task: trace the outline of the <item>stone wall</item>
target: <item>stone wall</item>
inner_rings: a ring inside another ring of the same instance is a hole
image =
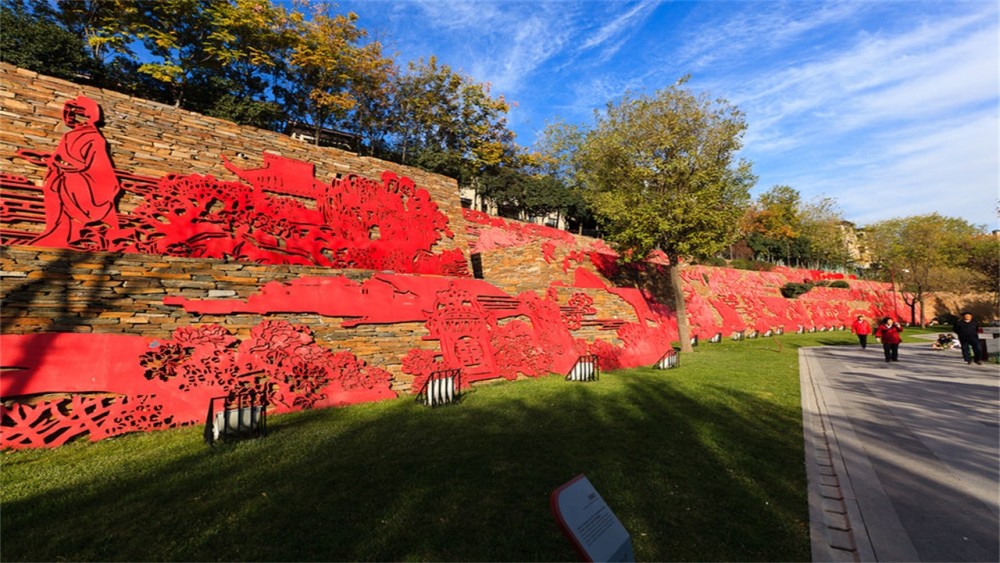
[[[603,370],[652,364],[669,351],[678,334],[663,257],[634,268],[618,267],[615,252],[602,241],[461,209],[455,180],[331,148],[314,147],[273,132],[241,126],[113,92],[85,87],[0,64],[0,297],[2,448],[53,447],[80,436],[95,440],[127,432],[152,430],[200,422],[210,398],[248,389],[267,390],[276,412],[380,400],[420,391],[433,372],[460,369],[462,388],[479,381],[568,373],[581,355],[597,355]],[[765,274],[715,268],[687,269],[685,293],[695,335],[769,328],[823,327],[846,324],[854,313],[883,312],[889,303],[884,285],[853,281],[850,290],[823,289],[793,304],[779,296],[781,283],[824,274],[792,270]],[[103,134],[115,165],[110,182],[122,182],[117,208],[123,227],[63,239],[58,249],[36,235],[50,224],[53,193],[42,186],[55,165],[34,154],[52,153],[70,129],[61,117],[66,102],[83,94],[104,108]],[[455,263],[476,260],[483,279],[474,279]],[[390,244],[420,238],[423,245],[405,249]],[[391,266],[336,269],[333,263]],[[269,246],[267,252],[246,252],[247,245]],[[296,238],[307,225],[313,239]],[[424,227],[442,235],[427,239]],[[372,181],[345,181],[354,174]],[[297,240],[299,254],[288,251]]]

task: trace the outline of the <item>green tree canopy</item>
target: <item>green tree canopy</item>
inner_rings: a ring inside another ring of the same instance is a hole
[[[966,240],[963,244],[964,259],[960,265],[978,274],[979,279],[975,286],[980,289],[989,293],[993,296],[995,306],[1000,307],[1000,238],[992,234],[978,234]]]
[[[47,4],[43,2],[26,3],[22,1],[0,3],[0,60],[24,68],[62,78],[74,80],[92,73],[96,68],[88,54],[86,45],[82,38],[62,27]]]
[[[945,217],[935,214],[885,220],[869,226],[869,249],[878,268],[903,290],[914,296],[906,301],[910,307],[912,324],[918,322],[916,310],[919,305],[921,325],[924,314],[924,297],[929,291],[952,290],[956,288],[935,286],[935,281],[949,278],[941,274],[941,270],[966,263],[967,255],[964,246],[971,239],[982,232],[982,228],[970,224],[962,219]]]
[[[672,260],[671,274],[682,347],[690,347],[688,326],[677,268],[683,258],[715,256],[737,237],[739,221],[749,201],[749,191],[755,181],[749,163],[736,158],[746,126],[742,111],[723,100],[711,100],[704,94],[696,95],[684,88],[682,82],[649,96],[627,94],[617,103],[611,103],[583,139],[576,156],[577,179],[583,194],[613,243],[617,244],[626,260],[640,260],[655,248],[663,251]]]
[[[802,234],[801,215],[801,197],[798,191],[788,186],[776,185],[760,195],[755,203],[749,206],[743,219],[743,230],[746,235],[748,244],[754,251],[756,255],[766,259],[782,258],[790,265],[794,258],[798,258],[798,242]]]
[[[845,228],[854,228],[845,221],[835,200],[827,197],[820,197],[803,205],[801,213],[801,233],[806,245],[804,256],[809,266],[813,268],[835,269],[847,267],[851,260],[845,236]]]
[[[406,73],[399,78],[396,109],[391,123],[393,136],[402,161],[456,178],[461,186],[472,186],[475,178],[488,168],[511,165],[516,157],[514,135],[507,126],[506,116],[510,106],[502,96],[493,98],[488,84],[478,83],[431,58],[410,63]]]
[[[316,130],[314,137],[317,145],[320,141],[319,130],[336,120],[343,120],[357,104],[354,85],[354,80],[369,63],[370,57],[381,57],[380,47],[377,43],[365,48],[361,43],[367,32],[357,26],[358,17],[355,13],[341,14],[330,13],[318,6],[314,11],[311,21],[303,24],[289,58],[289,86],[284,97],[285,104],[294,109],[294,113],[303,116]]]
[[[660,249],[672,259],[715,255],[736,237],[738,222],[749,200],[749,190],[755,181],[748,162],[736,159],[746,126],[742,112],[725,102],[691,94],[680,83],[651,96],[626,95],[618,104],[609,104],[604,115],[598,117],[596,125],[586,136],[578,154],[578,177],[585,197],[609,234],[609,238],[623,248],[632,260],[643,259],[652,249]]]

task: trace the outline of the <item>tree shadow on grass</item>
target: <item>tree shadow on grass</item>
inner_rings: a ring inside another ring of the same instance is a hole
[[[361,416],[350,408],[312,411],[272,418],[267,438],[207,448],[188,446],[165,450],[158,464],[128,460],[129,471],[112,469],[109,476],[90,466],[76,483],[28,498],[6,501],[2,515],[3,560],[263,560],[280,561],[389,560],[492,561],[571,560],[575,555],[554,524],[548,505],[551,490],[584,472],[632,534],[638,560],[799,560],[809,556],[800,412],[754,395],[717,387],[697,399],[678,389],[666,371],[623,376],[607,373],[601,383],[581,384],[551,378],[508,385],[533,385],[530,395],[513,395],[499,410],[486,389],[467,394],[462,404],[430,410],[403,399],[377,405],[377,414]],[[129,437],[93,445],[93,465],[112,463],[114,451],[128,452],[130,441],[152,438]],[[196,442],[200,429],[181,429],[177,435]],[[6,470],[4,481],[17,478]]]

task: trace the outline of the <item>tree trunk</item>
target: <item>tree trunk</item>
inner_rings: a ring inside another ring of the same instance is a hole
[[[690,328],[687,316],[686,306],[680,273],[680,266],[676,256],[671,256],[670,259],[671,264],[669,268],[671,285],[679,335],[680,344],[682,352],[692,352],[693,348],[691,343]]]
[[[902,293],[904,302],[910,309],[911,325],[916,325],[916,306],[919,296],[920,295],[914,295],[912,299],[907,299],[904,293],[903,295]]]

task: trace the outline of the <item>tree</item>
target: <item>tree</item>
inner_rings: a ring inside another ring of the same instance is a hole
[[[768,259],[779,256],[784,258],[786,264],[791,264],[796,241],[801,237],[801,198],[799,192],[788,186],[776,185],[759,196],[758,200],[748,208],[743,221],[743,229],[747,236],[747,242],[757,255]]]
[[[134,0],[136,9],[134,33],[154,60],[140,65],[137,69],[165,86],[171,103],[198,111],[204,108],[185,105],[186,98],[191,94],[200,95],[202,104],[215,97],[219,86],[251,88],[238,93],[242,97],[263,95],[261,82],[253,80],[260,70],[275,66],[275,49],[290,36],[288,26],[301,20],[301,14],[294,13],[290,17],[282,8],[274,6],[270,0]]]
[[[117,54],[126,58],[135,57],[130,44],[135,38],[134,26],[137,20],[138,11],[135,3],[129,0],[58,0],[56,3],[59,10],[58,17],[68,30],[84,40],[93,59],[103,66],[111,65],[111,61]]]
[[[961,265],[979,276],[978,288],[991,294],[994,300],[994,306],[1000,307],[1000,238],[991,234],[980,234],[971,237],[962,243],[962,252],[964,256]]]
[[[272,4],[271,0],[235,0],[231,2],[217,2],[212,5],[216,12],[210,16],[217,26],[216,37],[218,49],[226,54],[193,76],[187,107],[211,116],[264,128],[274,128],[287,118],[287,112],[276,100],[279,82],[283,78],[290,50],[299,36],[304,15],[296,11],[288,12],[282,7]]]
[[[595,226],[596,221],[583,196],[575,174],[576,153],[582,144],[585,132],[581,127],[558,120],[546,124],[545,128],[535,143],[532,151],[528,152],[525,158],[526,165],[535,175],[546,179],[544,184],[549,187],[541,196],[545,203],[565,218],[568,226],[576,226],[578,232],[582,233],[584,225]]]
[[[560,180],[550,175],[534,172],[527,166],[516,167],[507,166],[488,168],[477,179],[476,188],[480,196],[491,201],[500,208],[515,209],[527,217],[545,216],[554,213],[564,216],[580,203],[578,196]]]
[[[319,5],[314,11],[311,21],[303,25],[299,40],[293,48],[289,61],[290,88],[284,96],[285,103],[314,127],[316,145],[320,140],[320,130],[335,120],[344,118],[355,106],[357,101],[352,90],[352,82],[363,59],[372,55],[372,51],[363,49],[359,44],[366,32],[357,26],[358,17],[356,13],[338,14],[325,13]]]
[[[421,60],[409,65],[408,72],[399,79],[396,110],[392,124],[392,135],[402,162],[456,178],[461,186],[475,186],[475,178],[488,168],[511,165],[517,155],[513,134],[507,126],[506,115],[510,106],[503,97],[492,98],[489,85],[479,83],[452,70],[449,66],[439,64],[434,56],[425,61]]]
[[[27,69],[67,79],[74,80],[92,73],[96,66],[81,38],[59,25],[46,2],[36,2],[30,6],[18,1],[0,5],[0,60]]]
[[[356,132],[362,139],[360,150],[370,155],[388,156],[391,150],[388,139],[394,104],[398,90],[399,69],[391,58],[384,57],[382,53],[382,42],[374,41],[362,47],[367,51],[368,56],[360,58],[353,81],[353,93],[355,100],[355,106],[348,123],[340,124],[342,129]]]
[[[694,95],[683,87],[684,79],[675,85],[650,96],[626,94],[617,104],[611,102],[584,139],[577,156],[577,174],[584,196],[608,233],[608,238],[619,246],[625,260],[640,260],[655,248],[663,251],[671,261],[670,275],[682,349],[690,350],[690,333],[679,272],[683,259],[714,256],[735,240],[739,221],[749,200],[749,190],[755,181],[749,162],[736,159],[746,125],[742,112],[724,100],[710,100],[705,94]]]
[[[802,206],[800,216],[802,237],[806,242],[805,257],[812,268],[845,268],[851,260],[845,236],[844,229],[848,227],[836,202],[831,198],[820,197]]]
[[[920,310],[920,325],[924,326],[924,298],[927,292],[946,289],[935,285],[936,280],[946,279],[939,271],[961,264],[964,260],[962,245],[983,230],[961,219],[945,217],[935,214],[892,219],[875,223],[868,228],[870,234],[868,238],[873,259],[881,270],[888,272],[890,281],[899,284],[902,290],[912,294],[912,298],[904,298],[910,309],[911,323],[917,324],[917,306]]]
[[[149,99],[166,101],[170,98],[164,84],[139,71],[141,64],[133,49],[136,40],[140,14],[137,4],[132,0],[58,0],[54,3],[57,9],[56,17],[65,28],[84,41],[95,66],[92,84]]]

